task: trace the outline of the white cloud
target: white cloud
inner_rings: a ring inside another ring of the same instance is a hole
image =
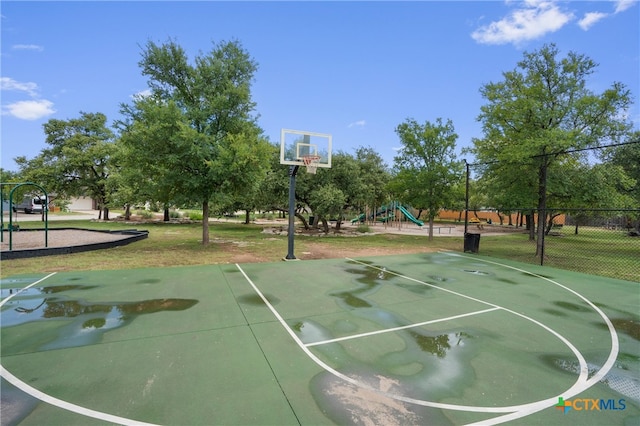
[[[523,3],[518,2],[513,4],[522,5],[510,14],[501,20],[493,22],[474,31],[471,35],[473,39],[482,44],[505,44],[509,43],[518,44],[525,41],[536,39],[550,33],[557,31],[574,18],[573,13],[562,11],[554,1],[546,1],[530,0]]]
[[[611,14],[600,12],[588,12],[590,13],[585,13],[584,17],[578,22],[579,27],[587,32],[590,28],[598,22],[607,17]],[[614,14],[622,12],[628,9],[634,5],[638,3],[638,0],[618,0],[613,2],[615,6]]]
[[[29,120],[36,120],[50,115],[56,112],[53,108],[53,103],[47,100],[31,100],[29,101],[20,101],[4,106],[5,112],[3,110],[3,115],[10,115],[20,119]]]
[[[150,89],[146,89],[131,95],[132,100],[133,99],[142,99],[148,97],[152,95],[152,91]]]
[[[615,13],[623,12],[624,11],[633,6],[633,5],[638,3],[638,0],[618,0],[616,1],[615,2],[616,6],[615,7]]]
[[[12,48],[14,50],[24,50],[43,51],[44,47],[39,45],[31,44],[16,44],[18,45],[13,45]]]
[[[363,127],[366,125],[366,121],[364,120],[361,120],[353,122],[348,125],[349,128],[356,127]]]
[[[19,82],[11,78],[7,77],[0,77],[0,89],[10,91],[20,91],[25,92],[29,95],[33,97],[37,96],[37,91],[38,87],[36,83],[30,82]]]
[[[581,29],[586,31],[591,28],[594,24],[608,16],[608,14],[599,12],[590,12],[585,14],[585,15],[578,23]]]

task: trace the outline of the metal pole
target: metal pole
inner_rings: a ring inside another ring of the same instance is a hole
[[[14,188],[10,190],[9,197],[9,205],[10,209],[9,220],[9,251],[13,250],[12,249],[12,245],[13,239],[12,240],[13,232],[13,194],[15,187]]]
[[[538,224],[542,224],[542,231],[539,230],[538,232],[540,236],[540,265],[544,267],[545,243],[546,219],[546,210],[547,172],[547,167],[545,163],[542,172],[542,177],[544,184],[544,190],[542,194],[542,209],[538,213],[539,217]],[[545,156],[544,160],[546,164],[547,159]],[[542,216],[542,220],[540,220],[540,216]]]
[[[296,166],[290,166],[289,173],[290,178],[289,197],[289,211],[288,234],[288,252],[285,260],[292,260],[296,259],[294,252],[294,240],[295,218],[295,179],[299,166],[295,165]]]
[[[466,236],[468,229],[468,221],[469,199],[469,187],[470,171],[470,167],[465,158],[466,172],[466,181],[465,204],[465,214],[464,235]]]
[[[43,217],[45,224],[45,248],[48,248],[48,207],[49,199],[48,194],[45,193],[45,198],[43,206]]]

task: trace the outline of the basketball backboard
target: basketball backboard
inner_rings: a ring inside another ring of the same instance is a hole
[[[281,129],[281,138],[280,163],[284,165],[292,165],[305,166],[305,157],[311,156],[315,156],[319,157],[316,167],[331,168],[331,159],[332,137],[330,134],[326,134],[304,131],[285,129]]]

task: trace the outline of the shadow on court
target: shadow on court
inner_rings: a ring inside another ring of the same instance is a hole
[[[17,276],[2,280],[1,346],[2,374],[2,424],[204,424],[307,424],[500,424],[639,424],[640,412],[640,284],[456,253],[427,254],[311,261],[67,273],[38,276]]]

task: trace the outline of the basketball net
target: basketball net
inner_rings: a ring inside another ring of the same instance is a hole
[[[321,157],[317,155],[306,155],[302,157],[303,162],[307,170],[307,173],[314,174],[316,174],[317,169],[319,161],[320,161]]]

